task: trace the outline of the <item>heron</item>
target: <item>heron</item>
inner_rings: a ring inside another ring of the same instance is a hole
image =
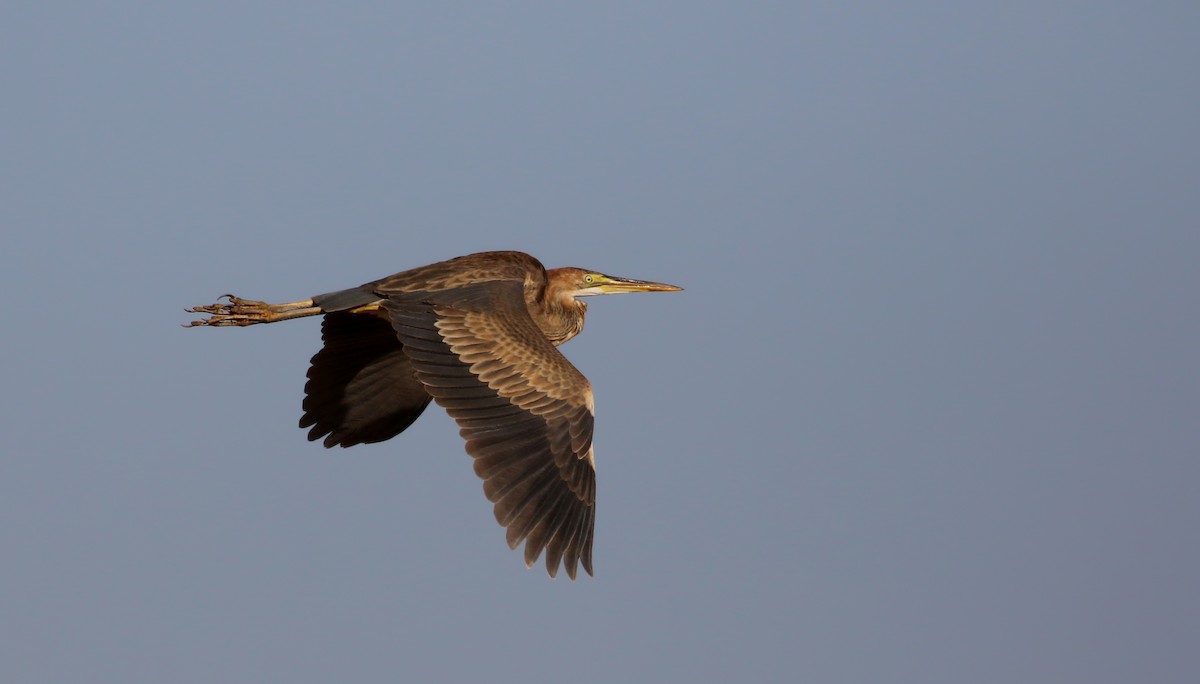
[[[547,269],[533,256],[512,250],[471,254],[408,270],[355,287],[278,305],[224,294],[217,303],[186,309],[208,317],[185,324],[189,327],[249,326],[322,315],[322,347],[310,360],[299,426],[328,448],[386,441],[401,433],[419,417],[432,399],[455,420],[498,523],[506,529],[506,542],[514,551],[524,541],[524,563],[531,568],[544,551],[547,572],[553,579],[561,566],[574,581],[579,564],[592,576],[592,547],[595,516],[594,399],[589,380],[556,349],[583,330],[588,296],[640,292],[669,292],[683,289],[669,284],[618,277],[576,267]]]

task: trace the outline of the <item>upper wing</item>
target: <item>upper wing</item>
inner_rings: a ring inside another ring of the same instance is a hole
[[[478,475],[484,479],[484,489],[499,523],[507,528],[507,541],[513,549],[525,540],[525,561],[530,567],[545,550],[547,571],[554,577],[561,562],[573,580],[579,562],[590,575],[593,571],[591,554],[595,504],[595,470],[591,443],[594,417],[590,383],[544,336],[527,311],[521,281],[493,281],[440,291],[396,293],[383,302],[416,375],[432,397],[457,421]]]

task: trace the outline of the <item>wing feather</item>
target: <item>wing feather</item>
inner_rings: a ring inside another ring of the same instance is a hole
[[[421,415],[431,398],[414,374],[413,368],[387,319],[375,315],[334,312],[326,315],[322,323],[323,347],[311,360],[303,403],[304,413],[299,422],[301,428],[310,428],[308,437],[311,441],[323,438],[325,447],[343,446],[384,441],[399,434]]]
[[[591,441],[594,422],[590,384],[544,336],[526,309],[523,282],[511,278],[438,290],[391,292],[382,304],[418,380],[431,397],[455,419],[499,523],[506,528],[506,539],[512,549],[525,543],[524,558],[529,567],[545,552],[548,573],[554,577],[561,566],[573,580],[579,564],[591,575],[595,493],[595,473]]]

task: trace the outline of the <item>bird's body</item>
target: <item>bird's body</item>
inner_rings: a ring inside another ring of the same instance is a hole
[[[518,252],[483,252],[413,269],[353,288],[327,293],[303,301],[275,305],[228,296],[228,302],[189,309],[211,316],[190,326],[243,326],[322,314],[323,347],[311,360],[300,426],[309,428],[309,440],[322,439],[326,447],[378,442],[396,436],[414,422],[432,399],[445,408],[457,423],[495,513],[513,549],[525,541],[525,562],[531,566],[545,550],[547,571],[554,577],[561,563],[573,580],[579,562],[590,575],[595,502],[594,456],[591,443],[594,414],[591,388],[586,378],[555,348],[582,331],[587,308],[580,296],[626,292],[680,290],[674,286],[613,277],[578,268],[545,269],[534,257]]]

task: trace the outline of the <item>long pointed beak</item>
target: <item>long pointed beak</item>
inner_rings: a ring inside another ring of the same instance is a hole
[[[612,294],[638,292],[667,292],[680,291],[684,288],[662,283],[609,276],[605,276],[590,289],[597,294]]]

